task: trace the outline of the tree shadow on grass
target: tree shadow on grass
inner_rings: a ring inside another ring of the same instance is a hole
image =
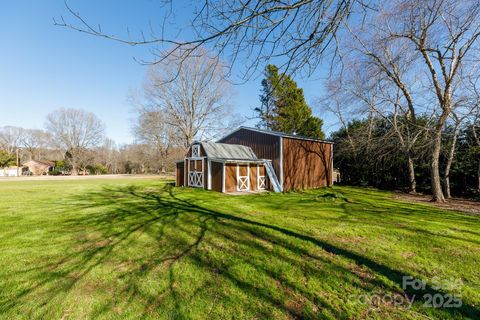
[[[293,318],[348,318],[360,314],[394,317],[410,310],[389,304],[372,306],[352,303],[348,296],[376,293],[397,293],[416,298],[415,311],[438,317],[465,317],[478,318],[480,310],[466,304],[456,309],[426,309],[421,307],[424,293],[443,293],[428,287],[422,291],[400,290],[404,274],[360,254],[287,228],[210,208],[215,203],[220,205],[223,195],[180,190],[167,185],[156,188],[143,188],[132,185],[125,187],[110,187],[75,196],[70,205],[82,214],[69,217],[58,226],[57,232],[71,234],[70,251],[50,262],[24,270],[26,277],[33,277],[32,286],[18,293],[15,300],[0,303],[0,310],[12,310],[33,297],[41,296],[35,315],[48,316],[53,306],[48,302],[72,294],[84,293],[87,287],[98,281],[91,295],[98,295],[101,301],[89,311],[89,317],[108,317],[112,314],[174,318],[224,318],[228,317]]]

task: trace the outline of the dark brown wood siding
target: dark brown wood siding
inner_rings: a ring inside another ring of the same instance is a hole
[[[183,169],[184,173],[184,178],[183,183],[184,181],[184,186],[188,186],[188,169],[187,164],[188,166],[188,160],[184,160],[184,166],[183,164],[184,170]]]
[[[184,186],[184,162],[177,162],[176,165],[176,186]]]
[[[221,139],[219,142],[224,143],[237,144],[251,147],[254,152],[259,159],[267,159],[272,160],[272,164],[276,173],[278,178],[280,179],[280,138],[276,136],[254,131],[243,129],[241,129]]]
[[[215,162],[211,162],[211,189],[215,191],[222,192],[223,169],[223,163]]]
[[[299,189],[315,188],[330,185],[333,170],[332,161],[332,145],[327,143],[312,141],[287,138],[283,137],[283,165],[284,191]]]

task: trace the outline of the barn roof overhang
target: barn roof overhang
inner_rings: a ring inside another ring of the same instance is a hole
[[[204,148],[204,153],[201,157],[199,156],[192,158],[204,158],[208,157],[210,159],[232,159],[234,160],[239,159],[254,160],[258,160],[257,156],[250,147],[238,144],[219,143],[211,142],[194,141],[190,146],[196,145],[200,145]]]
[[[270,161],[272,160],[262,159],[234,159],[216,158],[209,158],[207,159],[214,162],[227,163],[253,163],[262,164],[266,161]]]

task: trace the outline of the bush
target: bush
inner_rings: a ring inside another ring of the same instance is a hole
[[[87,166],[87,170],[88,170],[90,174],[100,175],[101,174],[107,174],[108,172],[108,171],[107,167],[102,164],[94,164],[96,165],[91,165]]]

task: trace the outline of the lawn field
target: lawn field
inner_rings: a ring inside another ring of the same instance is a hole
[[[0,181],[0,319],[360,319],[370,318],[385,319],[480,319],[480,216],[437,209],[427,204],[415,204],[394,200],[391,193],[359,188],[338,187],[294,193],[234,196],[208,191],[172,187],[169,181],[151,178],[88,179],[49,181]],[[404,285],[404,278],[422,280],[425,285],[418,288]],[[430,296],[444,307],[432,309]]]

